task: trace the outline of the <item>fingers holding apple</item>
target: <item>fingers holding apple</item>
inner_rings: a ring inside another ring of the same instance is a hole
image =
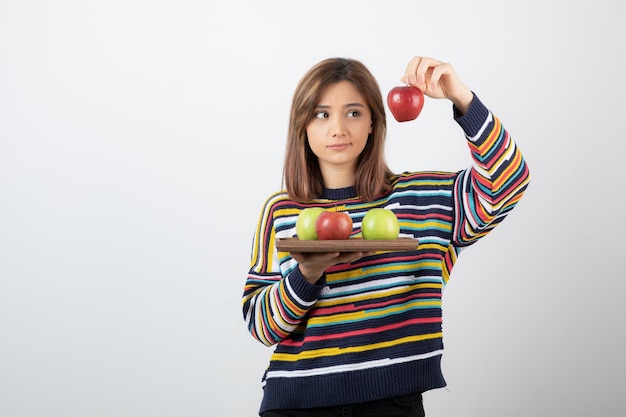
[[[451,100],[458,109],[464,114],[473,98],[473,93],[460,79],[454,68],[451,64],[442,62],[433,58],[416,56],[409,63],[401,80],[406,84],[415,86],[421,89],[424,94],[432,98],[440,99],[445,98]]]
[[[449,80],[445,79],[440,84],[440,78],[449,76],[458,79],[451,65],[432,58],[427,57],[415,56],[408,64],[406,68],[405,73],[401,79],[404,83],[418,87],[427,95],[433,98],[445,98],[449,97],[445,93],[445,86],[449,81],[454,82],[454,79]]]

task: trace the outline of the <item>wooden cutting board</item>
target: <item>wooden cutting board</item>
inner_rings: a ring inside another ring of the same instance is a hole
[[[360,238],[352,238],[340,240],[300,240],[297,238],[282,238],[276,240],[276,246],[279,251],[308,253],[315,252],[350,252],[373,251],[410,251],[418,249],[418,239],[401,237],[393,240],[367,240]]]

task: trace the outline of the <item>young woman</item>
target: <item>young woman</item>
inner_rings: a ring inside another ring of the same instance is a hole
[[[335,58],[323,60],[310,69],[299,82],[293,98],[283,176],[285,189],[269,197],[262,209],[253,241],[251,263],[243,294],[243,314],[251,335],[265,345],[277,345],[262,380],[264,393],[259,413],[262,417],[329,416],[423,416],[422,392],[446,385],[440,366],[442,354],[442,293],[459,254],[499,224],[522,197],[531,177],[520,151],[502,125],[471,90],[461,82],[452,66],[427,57],[414,57],[408,64],[401,81],[420,88],[427,97],[451,100],[454,119],[464,131],[472,166],[457,172],[390,172],[384,157],[386,126],[385,108],[377,81],[363,64],[353,59]],[[377,207],[392,209],[400,221],[401,235],[419,239],[418,250],[402,252],[348,253],[287,253],[276,250],[276,239],[294,237],[296,217],[306,207],[330,208],[348,212],[354,222],[353,236],[360,236],[360,221],[368,210]]]

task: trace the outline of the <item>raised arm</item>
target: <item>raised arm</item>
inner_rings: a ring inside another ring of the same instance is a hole
[[[530,181],[530,172],[521,152],[500,121],[474,96],[471,105],[463,115],[455,108],[455,118],[464,130],[471,152],[473,163],[471,167],[461,172],[455,181],[455,218],[454,241],[458,246],[466,246],[490,231],[510,212],[521,198]]]
[[[419,88],[429,97],[439,99],[448,99],[453,103],[455,119],[464,130],[471,151],[473,163],[472,167],[460,173],[455,184],[455,227],[453,239],[457,246],[466,246],[485,234],[498,224],[519,201],[528,185],[530,178],[528,167],[519,149],[499,120],[492,114],[466,85],[462,83],[453,67],[449,64],[431,58],[415,56],[407,65],[402,81]]]

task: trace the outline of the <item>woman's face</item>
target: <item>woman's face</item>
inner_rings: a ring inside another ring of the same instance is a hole
[[[339,171],[356,173],[356,166],[359,156],[365,147],[368,139],[368,135],[372,132],[372,119],[370,110],[364,98],[350,81],[341,81],[328,86],[323,90],[315,109],[314,117],[309,123],[306,130],[310,147],[318,159],[322,174],[325,178],[328,173]]]

